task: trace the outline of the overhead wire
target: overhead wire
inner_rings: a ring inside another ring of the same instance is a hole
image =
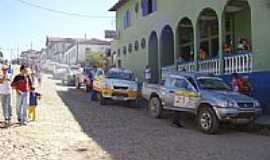
[[[38,4],[34,4],[24,0],[14,0],[22,4],[32,7],[43,10],[53,13],[65,15],[70,16],[74,16],[83,18],[98,19],[111,19],[114,17],[110,16],[94,16],[83,14],[71,12],[60,10],[50,8],[46,7],[43,6]]]

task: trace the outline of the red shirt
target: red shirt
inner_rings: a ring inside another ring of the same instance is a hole
[[[14,79],[11,85],[13,87],[17,90],[21,91],[22,92],[26,92],[30,91],[31,83],[31,81],[29,77],[21,75],[17,75]]]

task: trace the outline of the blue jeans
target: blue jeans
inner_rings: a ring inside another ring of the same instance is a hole
[[[24,92],[21,94],[17,93],[16,102],[17,100],[17,114],[18,120],[21,122],[19,123],[23,123],[27,122],[27,109],[29,105],[29,92]]]
[[[1,95],[1,99],[3,112],[4,119],[7,121],[7,120],[11,120],[12,114],[11,98],[11,95],[9,94],[5,94],[7,95]]]

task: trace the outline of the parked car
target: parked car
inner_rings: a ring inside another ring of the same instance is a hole
[[[136,102],[138,94],[138,84],[135,77],[134,73],[129,70],[125,69],[111,68],[107,73],[105,77],[100,77],[94,81],[94,89],[97,93],[101,104],[106,105],[109,100],[118,101],[126,101],[130,103],[135,102]]]
[[[256,99],[232,91],[230,87],[221,79],[213,76],[203,74],[179,72],[177,73],[170,74],[166,77],[165,84],[163,85],[143,84],[142,95],[148,102],[148,107],[150,115],[155,118],[159,118],[162,114],[164,110],[178,111],[192,113],[198,121],[198,124],[202,131],[209,134],[213,134],[217,132],[221,122],[227,121],[232,122],[249,124],[255,122],[253,121],[263,113],[259,103]]]
[[[67,65],[58,64],[57,66],[56,64],[56,66],[53,73],[53,78],[59,80],[61,80],[64,85],[66,81],[67,83],[68,81],[69,74],[70,76],[72,72],[71,71],[70,67]]]
[[[73,86],[75,86],[76,76],[77,75],[81,73],[81,67],[76,65],[72,65],[71,67],[70,65],[70,69],[69,74],[65,75],[68,77],[66,77],[67,81],[67,84]]]
[[[83,71],[76,75],[75,85],[77,89],[79,89],[83,86],[87,87],[86,88],[87,93],[88,92],[92,90],[93,88],[93,81],[96,77],[100,76],[104,76],[104,74],[105,74],[103,69],[99,68],[96,69],[96,71],[91,67],[85,67],[84,66]]]

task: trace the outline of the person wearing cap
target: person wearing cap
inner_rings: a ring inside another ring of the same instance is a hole
[[[10,74],[8,74],[9,66],[5,65],[3,65],[2,68],[2,75],[0,77],[0,91],[2,107],[3,111],[3,115],[5,120],[5,124],[8,125],[10,124],[12,115],[11,97],[12,90],[11,85],[11,78],[12,78]]]

